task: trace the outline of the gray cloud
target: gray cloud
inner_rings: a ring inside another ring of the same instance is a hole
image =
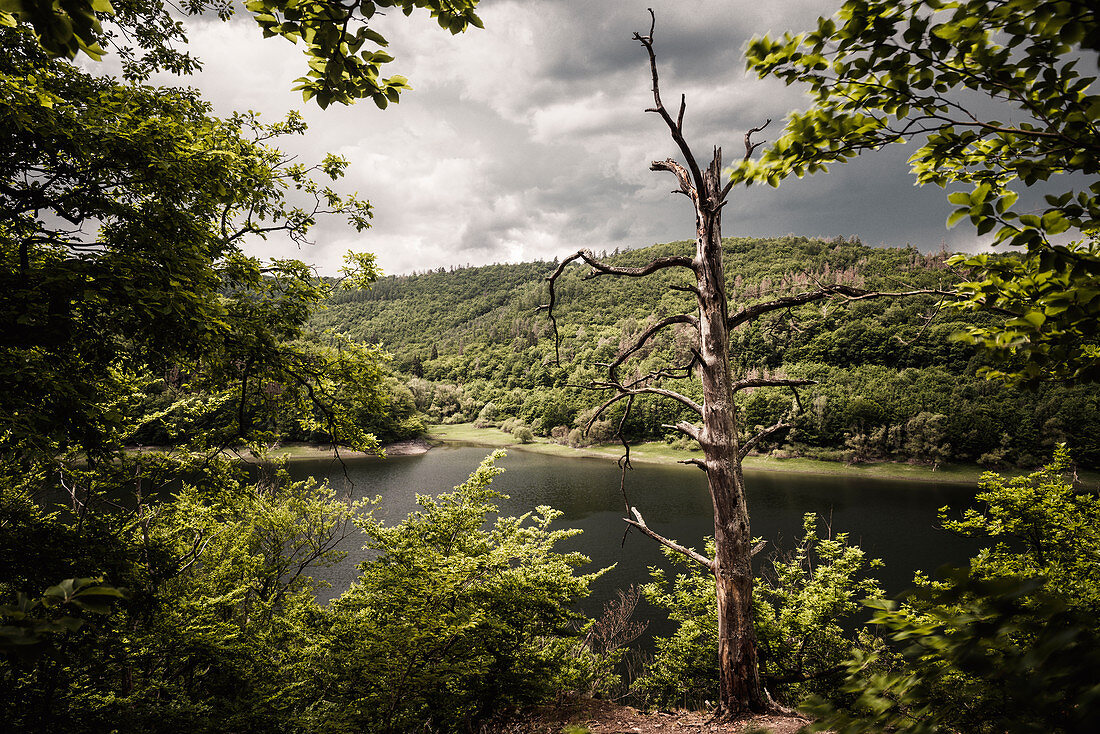
[[[687,95],[687,134],[700,158],[715,144],[725,146],[727,159],[739,157],[742,132],[771,116],[773,136],[787,111],[805,105],[799,89],[749,77],[743,70],[742,48],[751,35],[802,29],[839,6],[839,1],[626,0],[594,3],[575,0],[483,0],[480,12],[487,28],[452,37],[419,12],[379,19],[378,28],[392,41],[393,71],[409,77],[415,90],[384,112],[367,103],[323,111],[304,106],[290,87],[304,66],[299,49],[280,39],[263,39],[251,20],[189,22],[192,47],[205,62],[204,72],[186,82],[200,88],[222,115],[238,109],[257,109],[270,121],[300,107],[312,129],[306,137],[284,141],[281,147],[310,160],[332,150],[351,162],[344,185],[370,199],[377,210],[373,228],[360,236],[335,221],[317,226],[315,247],[298,251],[281,242],[252,243],[256,255],[300,257],[331,273],[349,248],[376,252],[386,272],[405,272],[439,266],[562,256],[581,246],[605,250],[692,237],[694,221],[682,197],[671,196],[672,177],[649,172],[649,161],[678,154],[658,117],[642,111],[652,103],[647,57],[630,34],[649,29],[648,5],[657,11],[656,41],[664,97],[670,105]],[[759,188],[736,191],[726,213],[725,234],[860,235],[866,242],[937,247],[944,236],[950,245],[970,245],[967,232],[945,232],[943,223],[949,209],[940,190],[914,190],[901,150],[863,159],[810,180],[785,182],[778,190]]]

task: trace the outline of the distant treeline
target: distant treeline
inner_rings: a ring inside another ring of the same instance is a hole
[[[980,462],[989,465],[1040,465],[1058,442],[1068,443],[1076,460],[1085,466],[1100,466],[1100,392],[1094,387],[1050,386],[1027,393],[977,376],[982,363],[970,347],[950,338],[967,325],[985,323],[992,316],[941,311],[935,297],[922,296],[814,306],[775,312],[734,332],[733,359],[741,373],[809,378],[818,384],[800,389],[796,429],[759,448],[764,452],[848,461]],[[535,309],[547,300],[546,278],[555,262],[532,262],[384,277],[370,290],[340,292],[313,323],[367,343],[378,343],[394,355],[394,367],[406,375],[418,408],[433,422],[476,421],[521,428],[576,444],[605,440],[622,417],[622,406],[613,409],[585,436],[581,430],[605,394],[581,388],[603,373],[598,363],[609,361],[649,325],[668,315],[695,311],[691,295],[667,287],[678,282],[674,270],[643,279],[602,277],[585,283],[587,268],[569,267],[558,286],[559,366],[551,322]],[[790,236],[764,239],[736,238],[725,242],[730,301],[743,305],[832,282],[885,291],[947,287],[959,277],[944,267],[945,253],[924,254],[913,248],[871,248],[855,240],[824,240]],[[633,358],[623,376],[690,361],[693,334],[687,327],[656,338]],[[660,426],[684,418],[677,404],[656,398],[636,404],[624,427],[632,437],[682,442]],[[746,429],[772,424],[792,407],[791,391],[763,389],[738,395]],[[682,241],[609,256],[617,265],[641,265],[654,257],[686,251]],[[686,380],[677,389],[698,398],[696,385]]]

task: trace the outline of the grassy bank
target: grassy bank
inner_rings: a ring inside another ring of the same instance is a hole
[[[267,451],[265,456],[270,459],[286,458],[291,461],[296,460],[350,458],[381,458],[374,454],[341,447],[337,450],[330,444],[286,443]],[[426,453],[432,446],[423,438],[414,438],[383,445],[387,456],[408,456]],[[143,446],[125,449],[129,454],[157,453],[170,453],[177,450],[169,446]],[[222,452],[228,456],[252,460],[258,457],[249,449],[242,448],[237,450],[227,449]]]
[[[742,463],[746,470],[751,470],[891,479],[931,482],[976,483],[985,469],[975,464],[943,464],[934,471],[931,467],[888,462],[853,465],[802,458],[776,459],[763,456],[750,456]],[[546,454],[577,457],[584,456],[617,460],[622,454],[622,447],[617,444],[607,444],[581,448],[573,448],[536,437],[532,443],[522,444],[516,441],[512,435],[495,428],[476,428],[471,423],[430,426],[428,439],[444,443],[465,443],[494,447],[503,447]],[[631,459],[636,462],[671,464],[701,455],[699,451],[678,450],[662,442],[647,442],[631,445]],[[1082,472],[1079,479],[1088,486],[1100,486],[1100,472]],[[1010,470],[1001,472],[1009,476],[1025,472]]]

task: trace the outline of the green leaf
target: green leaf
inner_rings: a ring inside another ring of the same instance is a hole
[[[964,208],[962,209],[958,209],[951,213],[947,219],[946,225],[949,229],[960,221],[968,216],[970,209]]]

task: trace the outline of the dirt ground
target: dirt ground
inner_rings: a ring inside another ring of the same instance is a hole
[[[526,712],[516,719],[485,730],[486,734],[675,734],[683,733],[700,734],[794,734],[810,721],[796,716],[757,716],[731,723],[711,723],[709,713],[685,711],[644,713],[633,708],[605,701],[587,699],[554,707],[542,707]]]

